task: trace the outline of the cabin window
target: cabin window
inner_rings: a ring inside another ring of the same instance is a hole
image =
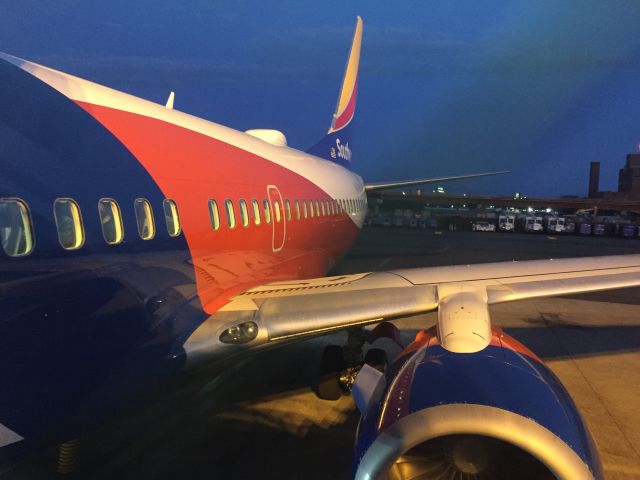
[[[260,225],[261,221],[260,214],[260,208],[259,203],[256,199],[252,199],[252,207],[254,220],[255,226]]]
[[[73,250],[80,248],[84,243],[85,239],[81,213],[79,206],[74,200],[67,198],[60,198],[55,200],[54,205],[54,219],[55,219],[59,243],[64,249]]]
[[[216,201],[212,199],[209,199],[208,204],[209,213],[211,226],[214,231],[219,230],[220,226],[220,222],[218,206]]]
[[[141,239],[146,240],[154,239],[155,233],[155,227],[152,208],[148,200],[141,198],[137,198],[134,203],[134,208],[136,219],[138,232]]]
[[[276,222],[279,223],[281,220],[281,216],[280,205],[278,201],[276,201],[278,200],[274,201],[274,214]]]
[[[99,200],[98,209],[101,222],[101,226],[104,239],[108,244],[112,245],[117,244],[122,242],[124,237],[124,232],[120,209],[116,201],[112,199],[103,198]]]
[[[310,217],[313,218],[315,217],[315,210],[313,200],[309,200]]]
[[[225,207],[228,224],[229,228],[233,229],[236,225],[235,213],[234,206],[232,200],[226,198],[225,203]]]
[[[174,200],[170,199],[165,199],[163,202],[163,207],[165,218],[166,225],[168,234],[172,237],[176,237],[180,235],[181,229],[177,205]]]
[[[322,201],[320,201],[316,203],[317,207],[319,202],[320,208],[321,209],[317,212],[319,217],[320,215],[324,216],[326,215],[324,202]]]
[[[292,216],[291,213],[291,207],[289,199],[285,199],[285,207],[286,217],[287,221],[290,221]]]
[[[20,200],[14,199],[0,199],[0,238],[4,252],[8,255],[15,257],[27,255],[32,252],[34,245],[34,236],[29,211],[25,203]]]
[[[268,200],[264,199],[263,200],[263,206],[265,218],[265,223],[270,225],[271,221],[271,209]]]
[[[296,215],[296,220],[300,220],[301,216],[299,200],[298,202],[297,198],[294,202],[295,209]]]
[[[335,203],[334,205],[333,200],[329,200],[329,208],[331,215],[335,215]]]
[[[308,218],[308,213],[306,200],[302,200],[303,214],[303,215],[305,219]]]
[[[245,200],[241,198],[239,202],[242,225],[244,227],[248,227],[249,225],[249,216],[247,204]]]

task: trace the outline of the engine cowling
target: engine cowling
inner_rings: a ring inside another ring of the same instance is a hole
[[[574,480],[603,478],[599,458],[590,435],[570,396],[558,379],[534,353],[498,328],[492,328],[492,343],[482,351],[474,353],[453,353],[442,348],[433,329],[418,333],[415,341],[404,350],[386,373],[387,386],[363,415],[359,426],[353,464],[354,479],[381,479],[396,480],[413,478],[488,479],[538,479],[553,478]]]

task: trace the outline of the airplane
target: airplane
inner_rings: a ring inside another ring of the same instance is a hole
[[[350,388],[361,415],[353,459],[353,478],[360,480],[435,475],[446,470],[455,478],[525,478],[602,479],[598,453],[575,405],[555,375],[530,350],[491,324],[489,305],[524,299],[640,285],[640,255],[434,267],[334,276],[325,276],[350,247],[364,223],[368,191],[488,175],[500,172],[366,184],[352,169],[353,129],[363,24],[358,17],[338,102],[327,134],[307,151],[292,149],[281,132],[265,129],[238,131],[177,110],[173,91],[166,104],[158,104],[6,54],[0,54],[0,238],[3,251],[0,255],[0,454],[14,459],[26,451],[74,438],[136,392],[171,373],[195,369],[264,349],[345,329],[356,338],[366,325],[378,325],[367,333],[369,342],[383,336],[399,338],[389,320],[437,310],[437,325],[423,330],[385,369],[383,357],[348,362],[347,349],[326,348],[317,390],[325,399]]]

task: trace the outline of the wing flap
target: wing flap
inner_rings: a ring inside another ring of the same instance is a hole
[[[276,341],[296,337],[321,334],[358,325],[364,325],[389,319],[412,315],[436,309],[438,305],[435,286],[400,287],[370,290],[357,290],[325,293],[313,295],[300,295],[267,299],[260,307],[256,320],[267,329],[269,340]]]

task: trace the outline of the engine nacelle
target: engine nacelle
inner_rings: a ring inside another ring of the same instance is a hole
[[[353,466],[354,475],[357,480],[379,479],[398,480],[406,478],[525,479],[557,478],[574,480],[603,478],[599,458],[590,435],[570,396],[558,379],[535,354],[497,328],[493,328],[491,345],[478,353],[453,353],[441,348],[433,328],[417,335],[416,340],[403,351],[386,373],[387,387],[379,397],[367,403],[372,406],[363,414],[359,427]]]

